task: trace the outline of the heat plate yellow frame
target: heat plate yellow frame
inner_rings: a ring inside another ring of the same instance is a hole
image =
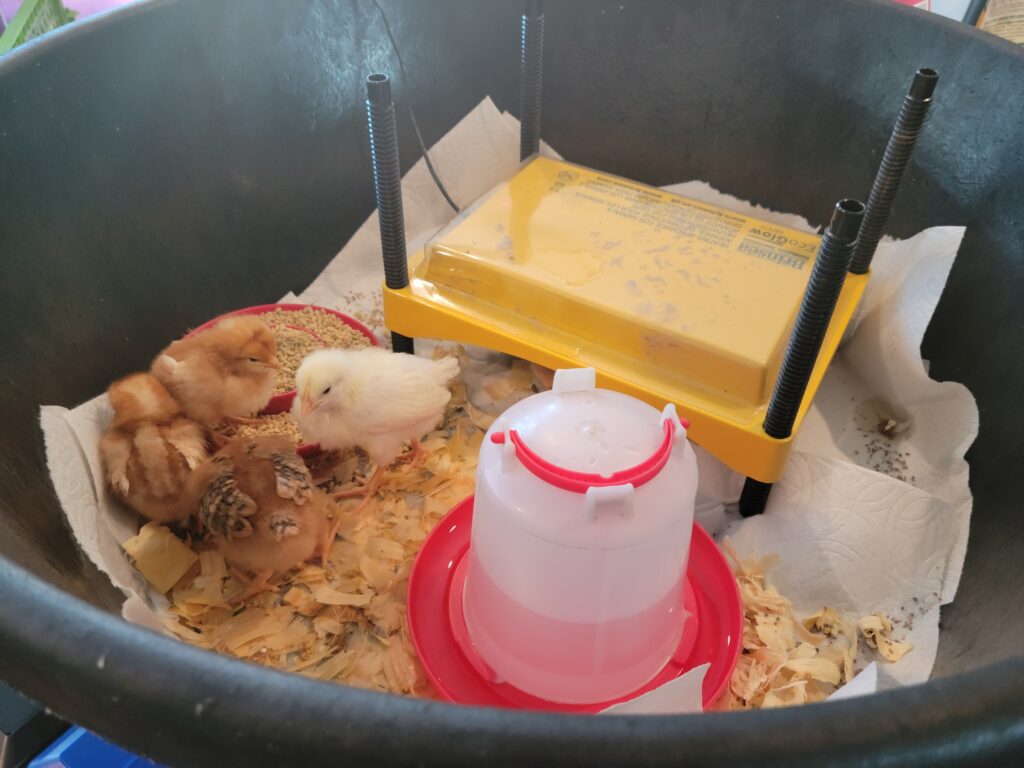
[[[405,336],[444,339],[495,349],[551,368],[594,367],[599,385],[629,394],[660,408],[671,401],[692,424],[688,436],[737,472],[767,483],[780,478],[794,438],[779,440],[764,435],[762,424],[771,390],[813,259],[818,237],[762,222],[560,161],[540,157],[525,164],[517,175],[483,197],[410,259],[410,287],[383,291],[386,327]],[[795,435],[862,296],[868,276],[848,275],[793,428]],[[668,314],[644,311],[663,293],[685,309]],[[652,287],[640,294],[633,285],[643,272]],[[600,242],[614,242],[613,252],[601,254]],[[621,267],[618,278],[610,262]]]

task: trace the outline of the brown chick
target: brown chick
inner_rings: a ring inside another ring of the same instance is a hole
[[[237,316],[224,319],[210,328],[172,343],[154,359],[151,371],[182,405],[187,416],[212,429],[219,427],[225,419],[241,421],[261,410],[271,398],[280,364],[276,355],[276,343],[270,328],[256,316]]]
[[[291,439],[281,434],[258,438],[231,440],[197,471],[195,485],[199,495],[199,521],[210,531],[230,566],[255,574],[242,592],[229,602],[237,604],[262,591],[277,591],[268,581],[276,573],[282,573],[318,555],[325,558],[337,531],[328,522],[330,503],[325,493],[314,485],[308,469],[296,452]]]
[[[208,457],[203,429],[196,423],[184,417],[180,406],[155,377],[147,373],[137,373],[122,379],[109,386],[108,395],[115,417],[100,441],[100,450],[107,481],[115,496],[146,518],[160,522],[182,521],[195,511],[194,496],[191,500],[185,492],[186,482],[192,471]]]

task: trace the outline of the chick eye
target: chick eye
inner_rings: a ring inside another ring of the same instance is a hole
[[[254,357],[250,357],[249,356],[248,361],[256,363],[260,362],[259,361],[259,359]]]
[[[331,392],[331,386],[328,386],[323,392],[322,394],[325,395]]]

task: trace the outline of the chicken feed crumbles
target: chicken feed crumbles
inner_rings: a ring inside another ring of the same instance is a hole
[[[289,437],[296,446],[304,441],[298,427],[290,413],[284,412],[260,418],[256,424],[239,424],[234,434],[238,437],[245,438],[263,437],[280,434]]]
[[[271,328],[277,342],[277,356],[281,365],[275,385],[274,394],[281,394],[295,390],[295,374],[302,360],[313,351],[326,348],[354,348],[370,346],[371,342],[362,332],[350,326],[333,314],[314,307],[306,307],[299,310],[276,309],[259,317]]]

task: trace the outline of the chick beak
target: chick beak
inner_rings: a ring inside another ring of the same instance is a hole
[[[279,360],[276,356],[272,356],[267,365],[274,370],[281,370],[281,364]]]
[[[303,392],[301,400],[301,415],[304,417],[315,411],[319,407],[319,403],[312,400],[308,392]]]

